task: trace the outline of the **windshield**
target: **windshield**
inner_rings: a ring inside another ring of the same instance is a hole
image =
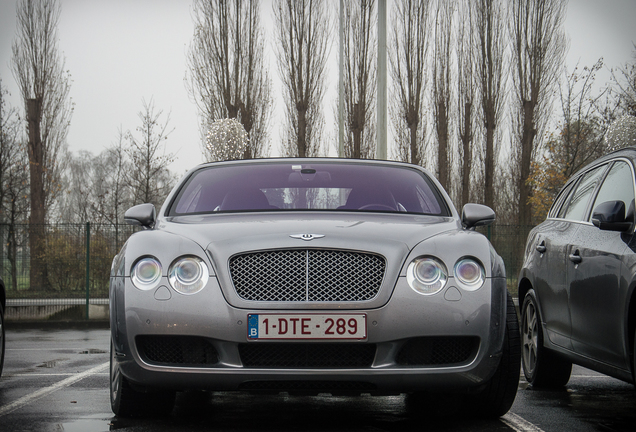
[[[211,166],[193,172],[182,187],[171,204],[169,216],[222,212],[261,211],[295,211],[312,210],[396,212],[448,216],[447,207],[432,182],[420,171],[406,167],[353,163],[349,164],[324,162],[308,164],[295,164],[291,162],[278,162],[238,165]]]

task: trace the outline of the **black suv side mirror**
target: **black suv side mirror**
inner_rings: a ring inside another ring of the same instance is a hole
[[[149,203],[134,206],[126,211],[124,217],[125,222],[131,225],[139,226],[143,226],[145,228],[153,228],[156,221],[156,211],[154,205]]]
[[[465,204],[462,210],[462,218],[461,218],[463,226],[467,229],[474,229],[474,227],[492,224],[496,218],[495,212],[489,207],[484,205],[468,203],[470,204]]]
[[[632,221],[626,219],[625,203],[622,201],[610,201],[599,204],[594,210],[591,219],[593,224],[601,230],[614,231],[628,231],[632,226]]]

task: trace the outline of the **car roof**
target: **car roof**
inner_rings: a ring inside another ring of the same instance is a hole
[[[193,170],[205,167],[219,165],[246,164],[288,163],[308,164],[313,163],[335,163],[375,165],[389,165],[416,168],[431,174],[426,169],[419,165],[412,164],[407,162],[388,160],[365,159],[330,157],[309,157],[305,158],[285,157],[274,157],[272,158],[265,158],[243,159],[221,161],[209,162],[195,166]]]
[[[593,167],[614,159],[621,157],[631,160],[632,164],[636,164],[636,146],[629,146],[610,152],[605,155],[600,157],[592,162],[588,164],[573,174],[570,178],[566,183],[570,183],[572,179],[577,178],[580,174],[590,170]]]

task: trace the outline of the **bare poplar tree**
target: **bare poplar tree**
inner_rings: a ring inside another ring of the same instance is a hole
[[[376,31],[377,15],[375,0],[346,0],[344,8],[344,78],[345,131],[344,152],[346,157],[355,158],[374,158],[376,142],[375,137],[375,106],[377,63],[377,52]]]
[[[422,121],[425,115],[426,86],[428,77],[426,68],[429,42],[430,24],[429,12],[430,6],[430,0],[400,0],[395,3],[392,18],[392,48],[389,52],[390,71],[393,84],[394,105],[392,109],[394,113],[393,117],[395,134],[397,143],[398,159],[419,165],[423,164],[426,132],[426,123]]]
[[[483,190],[484,204],[495,209],[495,187],[496,163],[498,154],[497,135],[501,120],[505,96],[507,58],[506,51],[507,36],[506,32],[507,12],[507,2],[503,0],[478,0],[471,3],[475,32],[477,52],[475,62],[479,100],[479,116],[483,124],[483,134],[480,140],[483,146],[483,155],[484,159],[483,174],[484,181]]]
[[[164,110],[156,110],[152,98],[149,102],[143,101],[143,110],[138,113],[142,125],[137,127],[138,137],[129,132],[127,136],[130,145],[126,150],[130,159],[132,167],[128,177],[128,184],[133,194],[133,204],[152,203],[157,207],[161,205],[174,184],[175,180],[166,166],[175,159],[173,155],[165,153],[165,142],[173,129],[168,129],[170,117],[169,113],[164,121],[160,120]]]
[[[449,156],[450,142],[450,123],[452,72],[451,57],[453,16],[454,12],[454,1],[438,1],[436,15],[433,68],[433,107],[435,130],[438,143],[437,150],[437,177],[444,188],[448,189],[450,178],[450,160]]]
[[[475,47],[476,41],[473,24],[474,20],[470,0],[459,3],[456,44],[457,64],[457,126],[460,143],[458,149],[459,159],[459,191],[458,195],[460,207],[469,202],[472,182],[471,177],[473,172],[474,138],[476,131],[476,112],[475,101],[477,84],[476,79],[476,51]]]
[[[286,109],[286,125],[282,132],[283,152],[286,156],[309,157],[319,155],[324,119],[321,107],[325,89],[325,70],[329,48],[329,17],[323,0],[277,0],[274,5],[274,9],[278,67],[283,84],[283,97]]]
[[[532,207],[530,201],[532,189],[528,181],[531,171],[531,163],[535,158],[541,142],[551,108],[553,90],[561,70],[568,43],[562,30],[566,9],[566,2],[562,0],[515,0],[512,4],[512,17],[510,21],[512,42],[513,80],[514,85],[513,98],[514,109],[513,116],[514,139],[513,148],[516,158],[517,187],[519,200],[517,204],[519,225],[529,225],[532,221]]]
[[[49,286],[46,275],[46,267],[43,261],[45,246],[37,227],[45,223],[47,208],[59,190],[59,153],[64,146],[72,112],[72,105],[69,98],[70,78],[58,49],[57,28],[61,9],[57,0],[20,0],[17,6],[17,36],[12,45],[12,71],[17,82],[24,102],[27,123],[30,188],[30,217],[31,231],[30,240],[31,271],[30,278],[31,286],[35,288],[45,288]]]
[[[202,147],[208,161],[213,155],[208,152],[206,140],[209,127],[214,121],[229,118],[236,118],[249,134],[249,145],[245,148],[243,159],[266,156],[270,150],[267,144],[267,129],[272,105],[271,84],[264,60],[264,37],[260,22],[260,0],[195,0],[193,8],[195,32],[188,54],[188,71],[187,82],[188,88],[198,107],[200,119]]]

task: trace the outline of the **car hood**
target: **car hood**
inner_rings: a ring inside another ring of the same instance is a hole
[[[420,215],[354,214],[355,213],[331,214],[319,212],[305,213],[278,213],[254,213],[202,215],[196,216],[192,215],[167,218],[158,224],[159,229],[191,239],[197,243],[204,249],[214,249],[225,246],[235,249],[237,245],[244,245],[240,250],[254,250],[287,247],[341,247],[355,249],[364,249],[363,244],[401,244],[409,250],[422,241],[439,233],[459,229],[457,222],[453,218]],[[295,237],[305,234],[313,234],[314,238],[310,241]]]

